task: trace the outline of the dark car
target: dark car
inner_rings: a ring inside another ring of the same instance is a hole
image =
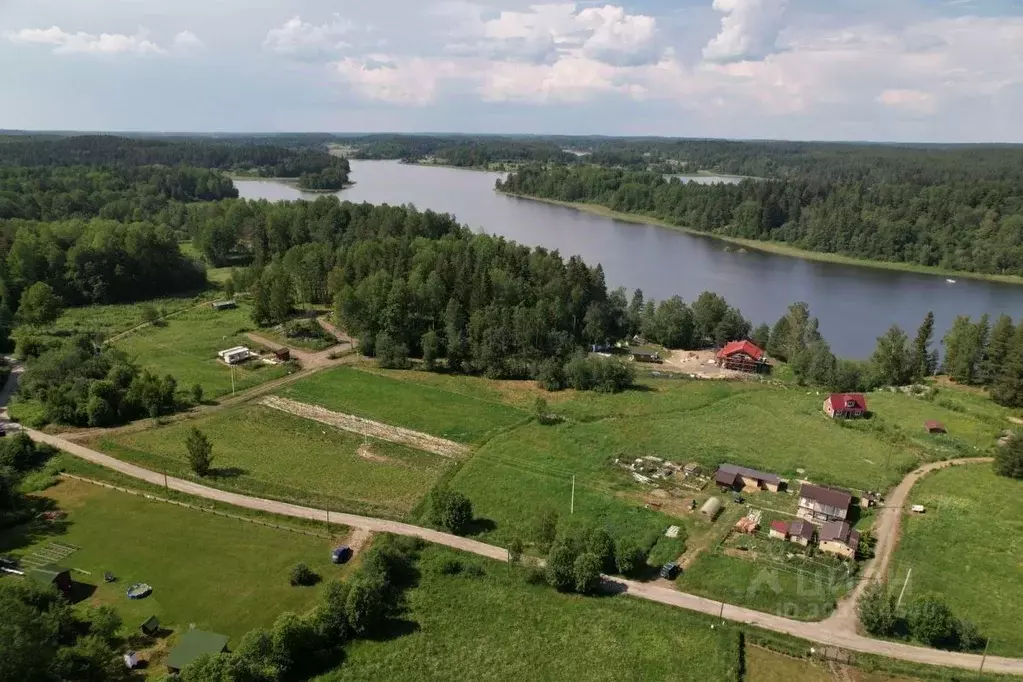
[[[352,557],[352,549],[348,546],[341,546],[334,549],[332,553],[332,562],[335,564],[344,564]]]
[[[676,578],[680,572],[680,567],[673,562],[664,565],[660,572],[660,577],[670,580],[672,580]]]

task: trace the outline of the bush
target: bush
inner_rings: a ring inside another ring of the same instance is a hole
[[[937,648],[954,649],[958,646],[959,623],[954,614],[944,601],[936,597],[924,597],[913,602],[907,612],[907,622],[910,634],[916,640],[924,644]]]
[[[967,619],[959,620],[958,627],[958,644],[960,649],[964,651],[977,651],[983,649],[987,643],[985,638],[979,631],[976,625],[971,621]]]
[[[382,333],[377,336],[376,340],[375,353],[380,367],[387,369],[408,369],[411,365],[409,358],[409,350],[407,345],[394,340],[387,333]]]
[[[646,563],[646,556],[642,549],[631,538],[621,538],[616,542],[615,549],[615,563],[618,574],[628,576],[633,575],[636,571]]]
[[[564,368],[561,362],[558,358],[549,358],[542,361],[537,368],[536,379],[538,386],[550,392],[563,390],[567,384],[567,379]]]
[[[199,476],[205,476],[209,474],[212,468],[213,455],[212,452],[212,445],[207,436],[196,427],[192,427],[186,439],[186,443],[187,455],[190,467]]]
[[[599,559],[600,571],[610,573],[616,571],[616,565],[615,546],[614,541],[609,532],[603,528],[596,528],[589,533],[586,544],[586,551],[594,555]]]
[[[553,547],[548,555],[546,569],[547,581],[550,586],[562,592],[571,591],[575,584],[575,573],[574,568],[575,556],[571,549],[564,544],[558,544]]]
[[[442,489],[434,491],[431,495],[430,506],[430,521],[435,524],[453,533],[460,534],[467,530],[473,519],[473,512],[470,500],[463,493]]]
[[[463,565],[459,559],[452,557],[446,557],[438,564],[438,572],[443,575],[455,575],[460,574],[463,570]]]
[[[471,578],[480,578],[486,576],[486,569],[481,564],[475,563],[469,563],[464,570],[464,575]]]
[[[558,515],[557,511],[549,507],[541,510],[534,522],[533,534],[534,540],[538,548],[543,552],[549,551],[557,536],[558,522]]]
[[[1017,479],[1023,479],[1023,436],[1017,435],[1012,436],[1005,445],[998,447],[995,453],[994,470],[997,475]]]
[[[896,614],[896,597],[889,592],[887,582],[875,582],[867,586],[857,607],[859,619],[865,630],[872,635],[884,637],[893,635],[898,625],[898,618]]]
[[[289,581],[292,586],[310,586],[319,582],[319,576],[311,569],[302,562],[293,567],[290,573]]]
[[[591,357],[579,352],[571,358],[565,367],[568,386],[577,390],[590,390],[606,393],[617,393],[629,388],[635,380],[635,371],[633,367],[617,359],[595,356]]]
[[[575,560],[573,567],[574,587],[577,592],[585,594],[596,592],[600,585],[601,573],[601,558],[591,552],[586,552],[579,555]]]

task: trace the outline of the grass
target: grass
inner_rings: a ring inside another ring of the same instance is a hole
[[[73,571],[73,579],[96,588],[84,603],[90,606],[109,604],[122,614],[125,635],[137,632],[138,623],[155,614],[164,626],[180,631],[192,624],[237,638],[252,628],[269,626],[281,611],[305,612],[315,604],[318,588],[292,588],[288,583],[288,570],[297,563],[304,562],[326,579],[335,571],[330,562],[330,540],[274,529],[158,502],[69,479],[43,493],[68,515],[66,520],[46,527],[36,524],[9,529],[0,534],[0,550],[23,556],[53,540],[81,547],[62,564],[89,574]],[[136,581],[153,585],[153,595],[135,602],[124,597],[125,588]],[[113,572],[119,580],[108,585],[102,578],[104,571]]]
[[[940,276],[948,276],[1013,284],[1023,284],[1023,277],[962,271],[910,263],[873,260],[847,256],[840,254],[807,250],[782,242],[753,240],[705,232],[672,223],[646,215],[618,212],[598,204],[579,202],[568,202],[525,195],[508,193],[518,198],[571,208],[587,213],[629,223],[659,226],[752,249],[774,254],[814,261]]]
[[[325,371],[295,383],[280,391],[280,395],[303,402],[320,405],[326,408],[420,431],[462,443],[480,443],[498,432],[524,420],[529,415],[512,407],[483,399],[416,383],[422,373],[406,373],[398,380],[385,375],[344,367]]]
[[[327,332],[324,337],[309,338],[311,337],[290,337],[285,334],[280,326],[270,328],[260,328],[254,332],[260,336],[283,345],[315,352],[322,351],[337,345],[337,341]]]
[[[892,582],[900,588],[908,570],[912,569],[905,600],[928,594],[937,594],[943,597],[957,615],[974,621],[983,635],[990,638],[990,653],[996,655],[1023,656],[1023,584],[1023,482],[996,476],[989,465],[979,464],[937,471],[916,484],[910,496],[910,504],[923,504],[927,510],[924,515],[910,515],[905,519],[901,540],[893,560]]]
[[[65,336],[72,333],[97,333],[105,338],[125,332],[146,322],[143,315],[143,309],[150,306],[165,315],[173,315],[197,305],[210,298],[211,294],[206,292],[195,296],[190,295],[153,299],[136,303],[100,305],[66,308],[53,324],[41,330],[41,333],[54,336]]]
[[[558,594],[546,586],[529,585],[503,565],[428,546],[420,563],[422,576],[419,585],[409,593],[409,609],[404,622],[395,625],[395,637],[378,641],[357,641],[346,648],[346,662],[320,680],[370,680],[393,679],[440,680],[541,680],[580,679],[584,680],[669,679],[698,681],[734,679],[738,655],[735,632],[727,628],[710,629],[711,618],[624,597],[597,598]],[[442,575],[435,568],[444,557],[485,566],[486,576]]]
[[[141,366],[161,375],[169,373],[177,379],[178,387],[187,388],[200,383],[207,399],[213,399],[232,393],[232,369],[219,361],[217,351],[239,345],[254,346],[243,334],[253,329],[246,304],[241,304],[238,309],[218,311],[206,306],[190,310],[170,319],[164,325],[144,328],[116,342],[117,346],[123,350]],[[258,362],[249,362],[234,369],[234,389],[239,391],[285,375],[290,371],[285,365],[268,366]]]
[[[853,679],[859,682],[911,682],[909,677],[893,677],[883,673],[870,673],[852,669],[847,666],[837,665],[833,667],[824,662],[792,657],[759,647],[747,645],[745,651],[747,672],[744,682],[792,682],[796,680],[800,682],[845,682]]]
[[[216,468],[219,473],[209,479],[211,484],[254,494],[394,518],[403,516],[414,507],[451,463],[442,457],[394,444],[369,439],[258,405],[248,405],[145,431],[100,437],[93,445],[110,454],[155,470],[186,477],[190,476],[184,444],[188,430],[194,426],[204,432],[212,442]],[[368,447],[368,458],[359,454],[364,444]]]

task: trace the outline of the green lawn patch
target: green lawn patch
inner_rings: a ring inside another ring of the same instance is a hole
[[[185,440],[188,430],[195,425],[212,440],[216,474],[205,481],[212,485],[312,505],[391,517],[401,517],[417,504],[451,463],[445,458],[398,445],[370,439],[258,405],[248,405],[145,431],[102,437],[93,445],[112,455],[155,470],[186,477],[191,475],[186,459]]]
[[[911,493],[910,504],[924,504],[927,513],[904,517],[901,539],[893,560],[891,579],[897,590],[901,588],[907,572],[912,569],[904,602],[931,593],[941,595],[959,617],[974,620],[982,634],[991,639],[989,653],[1007,656],[1023,656],[1023,537],[1023,482],[996,476],[987,463],[940,470],[918,482]]]
[[[177,379],[179,387],[186,389],[197,383],[203,386],[205,398],[212,399],[230,394],[232,390],[232,369],[219,361],[217,354],[220,350],[242,345],[252,348],[256,345],[244,336],[244,332],[254,330],[246,303],[235,310],[217,311],[206,305],[171,318],[162,326],[147,327],[118,340],[115,344],[141,366],[161,375],[169,373]],[[234,389],[238,391],[286,375],[290,370],[284,365],[266,365],[260,362],[248,362],[234,368]]]
[[[699,681],[735,679],[738,652],[735,632],[728,628],[709,628],[714,619],[626,597],[587,597],[560,594],[545,586],[526,585],[519,574],[509,574],[507,566],[429,546],[420,563],[423,579],[409,594],[409,609],[403,623],[396,624],[394,638],[383,641],[360,640],[348,646],[344,663],[320,680],[565,680],[674,680]],[[485,568],[485,576],[442,575],[436,567],[442,559],[456,559],[465,564],[475,563]]]
[[[421,373],[412,373],[400,379],[347,367],[324,371],[295,383],[280,391],[280,395],[302,402],[316,404],[329,409],[423,432],[463,443],[478,443],[527,418],[527,413],[504,404],[449,391],[439,387],[415,383]]]
[[[156,501],[78,481],[65,480],[43,494],[69,515],[62,523],[16,527],[0,533],[0,552],[26,556],[50,542],[67,543],[81,548],[61,563],[72,570],[72,579],[96,588],[85,605],[111,604],[123,615],[125,635],[137,632],[138,625],[150,615],[156,615],[163,625],[180,632],[191,624],[238,638],[252,628],[269,626],[281,611],[305,612],[315,604],[319,588],[292,588],[288,583],[289,568],[302,561],[326,579],[337,572],[330,562],[330,540],[274,529]],[[126,598],[124,589],[136,582],[146,582],[154,588],[151,596],[135,601]],[[104,583],[103,574],[109,571],[118,576],[115,583]]]
[[[142,311],[147,307],[152,307],[162,315],[172,315],[199,304],[210,297],[211,293],[204,293],[197,296],[191,295],[153,299],[136,303],[97,305],[67,308],[53,324],[41,330],[43,334],[63,336],[72,333],[98,333],[104,338],[125,332],[147,322]],[[38,333],[34,331],[25,333]]]

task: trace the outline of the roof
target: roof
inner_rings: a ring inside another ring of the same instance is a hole
[[[846,406],[848,402],[854,403],[856,409],[866,411],[867,408],[864,394],[852,393],[838,393],[830,395],[829,400],[833,409],[839,412],[850,408]]]
[[[714,514],[722,508],[722,502],[716,497],[710,497],[701,508],[701,512],[707,514]]]
[[[925,428],[929,431],[946,431],[944,424],[938,421],[933,420],[929,420],[925,422]]]
[[[753,343],[747,340],[733,341],[725,345],[717,354],[717,358],[725,358],[740,352],[750,356],[753,360],[758,361],[764,357],[764,351]]]
[[[815,529],[814,525],[807,521],[800,519],[792,521],[789,527],[789,534],[798,537],[808,540],[812,539]]]
[[[790,527],[788,522],[778,520],[771,522],[770,527],[771,530],[787,535]]]
[[[26,577],[34,581],[46,584],[50,584],[60,575],[64,573],[68,573],[70,570],[53,564],[46,564],[26,571]]]
[[[146,619],[140,626],[141,629],[146,630],[154,630],[159,629],[160,625],[159,621],[155,615]]]
[[[645,350],[630,350],[630,354],[636,357],[659,357],[659,353],[655,351]]]
[[[167,667],[177,670],[181,670],[203,655],[220,653],[226,649],[229,637],[225,635],[198,630],[189,630],[182,635],[180,641],[171,651],[166,661]]]
[[[799,494],[800,498],[804,498],[816,501],[828,506],[844,509],[848,509],[852,502],[852,495],[847,491],[839,489],[831,488],[805,483],[801,485]]]
[[[220,351],[219,354],[222,355],[232,354],[240,352],[249,352],[248,348],[244,346],[235,347]]]
[[[780,483],[780,478],[776,475],[748,468],[725,463],[719,466],[718,477],[723,473],[732,475],[732,481],[734,481],[734,476],[737,475],[762,481],[765,483],[776,484]]]
[[[860,535],[858,531],[852,529],[847,522],[831,522],[823,525],[819,538],[821,542],[834,541],[840,542],[855,550],[858,546]]]

